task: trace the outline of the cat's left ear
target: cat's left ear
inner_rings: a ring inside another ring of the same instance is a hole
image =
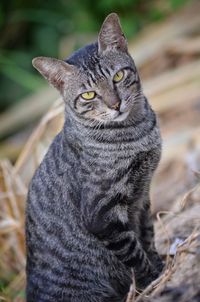
[[[111,13],[111,14],[107,16],[101,28],[98,38],[98,45],[99,53],[101,53],[108,50],[112,50],[117,49],[126,52],[128,51],[127,46],[127,41],[122,31],[119,19],[117,14],[115,13]]]
[[[75,70],[75,66],[69,64],[64,61],[53,58],[43,57],[38,57],[33,59],[32,63],[35,68],[43,75],[43,77],[47,79],[49,83],[59,90],[61,92],[62,92],[64,85],[65,81],[67,81],[67,79]]]

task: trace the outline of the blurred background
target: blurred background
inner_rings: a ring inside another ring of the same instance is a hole
[[[124,31],[132,46],[131,41],[142,29],[147,28],[152,22],[157,23],[165,19],[172,14],[176,14],[181,8],[192,1],[186,0],[152,0],[148,1],[132,0],[106,0],[98,1],[95,5],[92,0],[83,1],[79,0],[70,1],[64,0],[53,1],[25,0],[0,0],[0,90],[0,157],[8,157],[15,161],[29,134],[28,130],[32,127],[33,123],[42,115],[56,96],[56,91],[47,92],[50,90],[45,91],[47,84],[38,73],[33,69],[31,62],[33,57],[40,56],[50,56],[64,59],[75,49],[96,39],[96,35],[106,15],[113,11],[119,14]],[[17,133],[21,134],[19,139],[10,139]],[[35,99],[29,97],[35,95]],[[134,43],[133,45],[133,56],[134,54]],[[145,45],[145,51],[148,51]],[[9,141],[5,140],[9,137]]]
[[[63,123],[63,105],[57,92],[51,88],[32,66],[31,61],[35,56],[48,56],[64,59],[74,50],[86,44],[96,40],[97,34],[106,15],[113,11],[119,14],[123,29],[129,41],[129,50],[135,61],[141,76],[145,93],[149,99],[152,106],[159,116],[163,141],[163,154],[160,167],[155,177],[152,189],[152,209],[155,216],[158,211],[165,211],[171,209],[177,199],[181,199],[186,193],[199,183],[200,159],[200,6],[199,0],[151,0],[147,1],[133,0],[104,0],[95,2],[91,0],[59,0],[55,1],[23,0],[1,0],[0,5],[0,147],[0,301],[24,301],[24,272],[25,260],[24,237],[24,209],[28,184],[36,168],[42,159],[52,139],[61,128]]]

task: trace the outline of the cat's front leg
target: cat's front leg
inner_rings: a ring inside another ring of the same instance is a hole
[[[121,261],[128,267],[132,267],[134,270],[136,279],[136,283],[137,287],[143,289],[159,276],[159,272],[155,268],[142,246],[136,235],[133,231],[125,231],[125,230],[121,232],[113,234],[110,238],[105,240],[104,242],[107,248],[113,251],[120,261]]]
[[[130,225],[128,219],[128,212],[126,204],[122,202],[120,205],[120,198],[115,198],[115,200],[111,199],[105,202],[104,200],[100,207],[99,204],[95,207],[90,207],[87,212],[87,215],[84,215],[85,225],[88,231],[96,236],[100,240],[104,243],[106,247],[114,253],[116,257],[128,267],[134,268],[137,283],[138,287],[143,288],[147,286],[150,282],[157,278],[158,274],[149,260],[146,253],[138,239],[137,235],[134,231],[130,229]]]
[[[140,217],[140,227],[141,225],[140,234],[140,241],[144,250],[146,251],[148,257],[157,271],[161,272],[163,269],[164,265],[162,260],[157,251],[155,246],[154,229],[150,208],[150,202],[148,198],[147,201],[144,207],[141,212]]]

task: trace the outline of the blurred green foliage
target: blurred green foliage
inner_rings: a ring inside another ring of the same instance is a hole
[[[189,0],[150,0],[146,1],[138,0],[100,0],[102,1],[87,0],[83,1],[79,0],[50,0],[46,1],[36,0],[1,0],[0,5],[0,89],[0,112],[13,103],[18,101],[26,95],[35,91],[41,87],[44,83],[40,76],[33,70],[31,63],[32,58],[39,55],[59,57],[59,46],[62,38],[71,35],[94,32],[98,31],[105,16],[111,12],[117,12],[120,16],[124,31],[128,37],[134,36],[139,30],[151,21],[157,21],[163,18],[172,11],[177,9]]]

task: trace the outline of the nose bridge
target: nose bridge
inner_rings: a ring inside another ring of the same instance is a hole
[[[120,104],[120,100],[119,97],[112,87],[110,87],[108,83],[102,83],[103,85],[102,84],[103,98],[104,102],[106,103],[109,108],[115,108]]]

